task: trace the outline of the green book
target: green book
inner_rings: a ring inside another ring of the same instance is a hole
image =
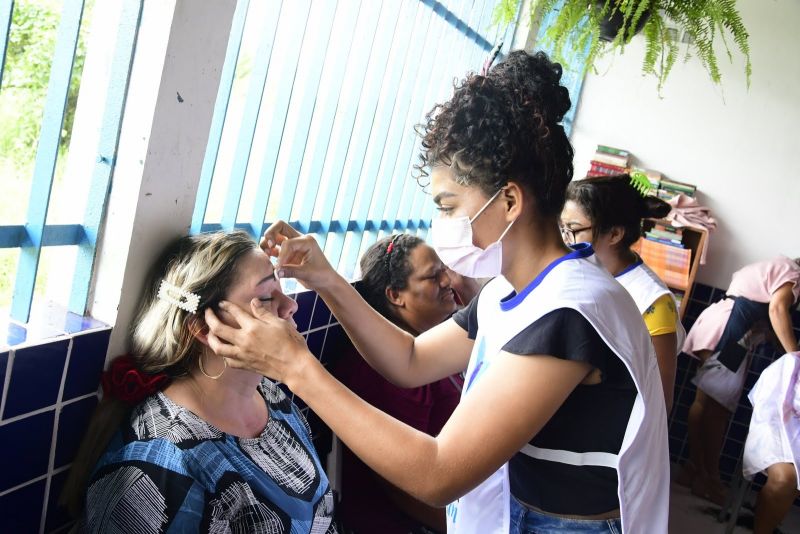
[[[624,150],[606,146],[602,145],[598,145],[596,151],[605,153],[615,155],[621,156],[627,158],[631,155],[629,152]]]

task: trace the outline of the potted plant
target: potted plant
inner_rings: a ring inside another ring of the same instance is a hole
[[[720,83],[721,77],[714,45],[719,37],[730,60],[732,55],[728,36],[745,58],[745,70],[748,87],[751,71],[747,31],[736,8],[736,0],[501,0],[495,10],[495,20],[501,23],[510,23],[515,17],[522,1],[530,3],[531,28],[545,15],[556,9],[555,21],[545,30],[545,38],[553,47],[555,59],[563,61],[567,50],[577,51],[588,50],[584,68],[592,65],[601,53],[622,51],[638,31],[642,30],[647,45],[642,68],[644,73],[656,75],[660,89],[679,55],[679,46],[673,33],[669,31],[669,22],[690,37],[685,57],[696,56],[708,72],[713,83]]]

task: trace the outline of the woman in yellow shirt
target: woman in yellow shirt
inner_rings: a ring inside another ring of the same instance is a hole
[[[642,314],[654,345],[668,413],[672,406],[676,367],[676,359],[685,338],[685,331],[680,322],[676,301],[668,287],[642,261],[630,248],[641,236],[641,222],[643,218],[659,218],[668,214],[671,208],[667,203],[655,197],[642,196],[632,184],[628,174],[608,177],[587,179],[573,182],[568,186],[566,203],[561,215],[562,236],[567,244],[589,242],[605,267],[630,293]]]

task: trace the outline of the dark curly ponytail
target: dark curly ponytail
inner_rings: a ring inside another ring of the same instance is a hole
[[[539,213],[548,216],[560,213],[564,203],[566,187],[573,175],[573,149],[560,122],[571,105],[567,89],[560,84],[563,69],[541,52],[532,55],[520,50],[510,53],[506,59],[492,68],[486,76],[472,74],[457,84],[452,99],[442,104],[437,104],[426,116],[426,122],[416,129],[422,137],[420,160],[415,166],[417,179],[421,182],[428,177],[430,168],[438,163],[450,166],[460,184],[479,186],[489,196],[511,180],[517,181],[535,196]]]
[[[625,234],[618,246],[628,249],[641,236],[641,222],[643,218],[662,218],[670,212],[671,206],[662,200],[651,196],[642,196],[631,183],[630,175],[623,174],[614,176],[584,179],[570,183],[567,189],[567,199],[578,204],[590,220],[594,237],[609,231],[614,227],[623,227]]]

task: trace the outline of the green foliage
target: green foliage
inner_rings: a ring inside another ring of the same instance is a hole
[[[555,60],[563,61],[568,52],[589,51],[584,68],[592,66],[598,55],[608,51],[623,51],[634,35],[637,22],[649,15],[643,29],[646,46],[642,72],[656,76],[660,90],[679,55],[678,44],[669,36],[667,21],[671,21],[680,29],[688,33],[692,40],[688,47],[685,59],[694,56],[698,58],[715,84],[722,82],[714,46],[717,36],[721,39],[729,60],[732,55],[726,36],[731,36],[734,44],[746,59],[745,70],[748,87],[750,82],[751,68],[748,33],[736,8],[736,0],[501,0],[495,11],[495,20],[499,23],[511,21],[522,1],[529,2],[532,29],[543,16],[556,8],[558,14],[554,24],[545,30],[546,44],[553,47]],[[624,22],[621,31],[611,43],[600,40],[599,20],[617,12],[622,14]]]
[[[51,0],[29,1],[15,2],[8,42],[6,61],[2,83],[2,98],[0,102],[0,151],[4,154],[16,153],[18,158],[25,156],[34,157],[41,124],[44,103],[56,41],[56,35],[61,16],[60,9],[62,3]],[[76,53],[68,97],[61,144],[62,149],[68,146],[85,55],[85,40],[86,24],[81,27],[81,35]]]
[[[0,94],[0,181],[3,185],[3,194],[0,198],[0,225],[24,223],[45,101],[63,2],[59,0],[16,0],[14,4]],[[94,1],[90,0],[86,2],[67,100],[55,176],[56,184],[60,181],[65,165],[65,155],[69,145],[85,54],[88,20]],[[0,309],[7,307],[10,303],[19,250],[14,249],[0,249]],[[46,275],[47,261],[43,260],[40,266],[36,289],[38,295],[44,289],[39,280]]]

